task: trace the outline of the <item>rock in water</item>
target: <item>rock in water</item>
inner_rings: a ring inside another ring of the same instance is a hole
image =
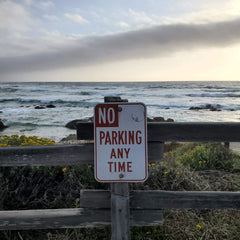
[[[162,117],[156,117],[152,118],[147,118],[147,121],[150,122],[174,122],[174,120],[170,118],[166,119],[165,119]]]
[[[49,104],[45,106],[48,108],[55,108],[56,106],[52,104]]]
[[[6,128],[7,128],[7,125],[6,127],[0,118],[0,130],[2,130]]]
[[[36,106],[35,109],[45,109],[45,107],[43,106]]]
[[[217,111],[221,111],[221,107],[218,103],[216,106],[214,106],[210,104],[206,104],[205,106],[201,107],[190,107],[189,110],[204,110]]]

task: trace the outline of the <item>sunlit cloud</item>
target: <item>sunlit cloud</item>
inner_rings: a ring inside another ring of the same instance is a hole
[[[189,51],[193,49],[208,47],[222,47],[232,45],[240,42],[240,18],[232,21],[204,24],[184,24],[162,25],[155,27],[115,34],[100,36],[95,36],[81,39],[77,41],[70,47],[63,48],[56,52],[45,52],[17,58],[0,58],[0,71],[3,72],[45,70],[75,66],[84,66],[99,63],[124,60],[135,59],[152,58],[164,56],[180,51]]]
[[[88,21],[81,16],[77,14],[73,14],[65,13],[64,16],[68,19],[74,22],[81,24],[88,23]]]

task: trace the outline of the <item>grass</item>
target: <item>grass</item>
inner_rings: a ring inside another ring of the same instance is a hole
[[[190,143],[185,145],[173,144],[169,145],[162,161],[154,164],[149,164],[149,178],[145,183],[130,184],[130,189],[154,189],[184,191],[240,191],[240,156],[225,148],[223,145],[214,143]],[[79,191],[84,188],[101,189],[107,189],[109,185],[99,183],[95,181],[93,171],[93,166],[89,165],[75,167],[35,167],[1,168],[0,185],[1,208],[6,210],[13,209],[56,208],[78,207],[79,203]],[[168,210],[164,212],[164,223],[162,226],[146,227],[131,227],[131,239],[137,240],[146,239],[180,239],[240,239],[240,210],[203,210],[199,211],[193,210]],[[111,233],[110,227],[101,227],[103,228],[82,229],[46,230],[24,231],[0,231],[0,239],[34,239],[38,240],[43,239],[51,240],[84,239],[110,239]],[[20,146],[24,144],[31,145],[55,144],[50,139],[42,139],[35,137],[15,136],[0,136],[0,146]]]

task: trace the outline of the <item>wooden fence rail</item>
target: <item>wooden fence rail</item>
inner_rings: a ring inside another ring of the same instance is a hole
[[[88,228],[111,224],[111,214],[110,209],[101,209],[79,208],[68,208],[64,209],[52,209],[30,210],[20,210],[4,211],[0,211],[0,230],[24,230],[41,229],[80,228]],[[138,209],[130,209],[130,226],[146,226],[161,225],[163,222],[163,215],[161,210],[148,210],[146,215],[146,210]]]
[[[80,208],[71,209],[33,210],[0,211],[0,230],[33,229],[58,228],[69,228],[90,227],[109,224],[111,223],[110,203],[110,192],[99,190],[82,190],[80,196]],[[163,218],[161,209],[174,209],[178,208],[183,209],[213,209],[240,208],[240,192],[183,192],[161,191],[130,191],[130,226],[154,225],[163,223]],[[175,141],[188,142],[193,141],[236,142],[240,142],[240,123],[148,123],[148,142],[149,158],[150,162],[159,161],[163,151],[163,142],[168,141]],[[94,150],[93,144],[89,144],[48,146],[24,147],[0,147],[0,166],[4,167],[9,166],[62,166],[88,164],[93,164]],[[93,139],[93,123],[78,123],[77,128],[78,139],[86,140]]]
[[[130,192],[130,208],[135,209],[145,209],[143,210],[152,209],[217,209],[240,209],[240,192],[226,192],[204,191],[201,192],[197,191],[189,191],[185,192],[181,191],[172,191],[150,190],[135,190]],[[111,199],[110,191],[106,190],[86,190],[81,190],[80,198],[81,197],[80,207],[84,207],[94,209],[103,209],[110,208],[110,197]]]
[[[240,123],[218,122],[208,122],[210,123],[202,122],[183,122],[179,123],[173,122],[151,122],[147,124],[148,142],[164,142],[169,141],[192,142],[240,142]],[[84,123],[80,122],[76,124],[77,126],[77,131],[78,139],[84,139],[86,140],[93,139],[93,134],[94,128],[93,123],[89,122]]]
[[[227,141],[232,142],[240,142],[240,123],[148,123],[148,142],[149,162],[153,162],[159,160],[163,150],[163,142],[167,141],[196,142],[206,141],[223,142]],[[89,144],[69,145],[19,147],[1,147],[0,152],[0,166],[56,166],[58,165],[63,166],[87,164],[93,164],[94,152],[93,144],[87,143]],[[93,123],[81,123],[83,122],[77,124],[77,131],[78,139],[85,140],[93,140]]]

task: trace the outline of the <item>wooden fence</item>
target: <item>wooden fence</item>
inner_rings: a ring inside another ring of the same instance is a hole
[[[113,221],[113,214],[110,213],[113,208],[111,200],[113,191],[101,190],[85,190],[80,191],[80,204],[79,208],[56,209],[34,210],[22,210],[0,211],[0,230],[40,229],[59,228],[71,228],[94,227],[101,225],[110,225]],[[163,220],[162,209],[240,209],[240,192],[187,192],[152,190],[145,191],[132,191],[126,195],[130,210],[128,220],[130,226],[145,226],[162,224]],[[240,123],[148,123],[148,152],[149,162],[155,162],[160,160],[163,155],[163,143],[168,141],[195,142],[240,142]],[[87,144],[46,146],[24,147],[0,147],[0,166],[3,167],[9,166],[13,167],[20,166],[63,166],[89,164],[93,164],[94,159],[94,147],[92,142]],[[87,140],[93,140],[93,123],[79,123],[77,126],[77,133],[78,139]],[[117,222],[111,230],[115,233],[111,239],[129,239],[129,233],[119,233]]]

